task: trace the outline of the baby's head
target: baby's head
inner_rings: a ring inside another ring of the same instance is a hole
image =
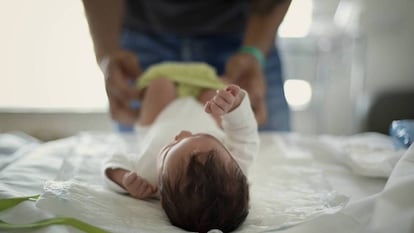
[[[249,204],[249,189],[246,177],[241,170],[237,163],[222,143],[214,137],[207,134],[192,134],[187,131],[182,131],[176,136],[174,141],[162,149],[159,160],[159,170],[160,184],[161,204],[172,224],[189,231],[206,232],[212,229],[219,229],[224,232],[228,232],[234,230],[244,221],[248,214]]]

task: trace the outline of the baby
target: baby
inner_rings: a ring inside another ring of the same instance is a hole
[[[135,155],[114,155],[105,163],[104,172],[108,186],[115,191],[126,193],[136,198],[143,199],[159,196],[161,205],[172,224],[189,231],[206,232],[212,229],[219,229],[226,233],[236,229],[245,219],[248,214],[249,206],[249,189],[246,176],[248,168],[258,151],[259,141],[256,122],[246,92],[235,85],[228,85],[223,89],[212,92],[208,88],[195,97],[191,96],[176,98],[176,83],[167,78],[158,77],[151,80],[146,88],[145,95],[140,109],[139,132],[143,139],[139,144],[140,152]]]

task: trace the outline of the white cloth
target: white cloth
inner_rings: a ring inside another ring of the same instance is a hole
[[[272,232],[301,233],[339,232],[344,233],[371,232],[386,233],[390,232],[413,233],[413,165],[414,147],[411,148],[394,169],[385,189],[386,178],[369,178],[355,174],[339,157],[348,153],[343,146],[337,146],[360,136],[338,137],[330,135],[331,140],[325,140],[329,136],[307,135],[289,133],[261,132],[260,151],[253,165],[249,170],[249,178],[251,199],[249,216],[237,232],[244,233]],[[143,201],[113,192],[104,187],[103,178],[99,172],[102,162],[110,155],[109,150],[127,151],[136,146],[136,135],[92,132],[85,132],[70,138],[44,143],[17,153],[22,153],[20,158],[0,171],[0,196],[4,197],[43,194],[35,207],[33,202],[24,202],[15,207],[0,213],[0,220],[17,223],[27,223],[55,216],[73,217],[112,232],[172,233],[184,231],[171,225],[157,200]],[[62,225],[57,225],[52,227],[24,230],[18,232],[43,233],[79,233],[74,228]],[[348,204],[342,193],[351,198]],[[0,165],[5,161],[0,158]],[[398,180],[402,181],[397,185]]]
[[[264,135],[262,132],[260,151],[253,165],[249,168],[250,198],[250,211],[246,220],[237,232],[249,233],[272,232],[312,220],[322,215],[333,214],[341,210],[347,202],[348,198],[332,189],[326,179],[330,173],[326,174],[317,167],[317,161],[311,157],[293,158],[289,156],[299,151],[298,149],[306,150],[301,139],[295,141],[285,140],[287,137],[274,134]],[[102,152],[120,144],[123,139],[127,144],[133,141],[121,134],[121,140],[111,137],[101,137],[83,135],[75,142],[84,142],[73,144],[76,150],[68,155],[59,172],[59,177],[54,181],[45,182],[44,191],[36,206],[41,209],[59,216],[73,217],[112,232],[123,233],[131,232],[154,233],[177,233],[185,231],[171,225],[158,200],[150,199],[145,201],[133,198],[127,195],[121,195],[104,187],[100,180],[99,168],[95,165],[102,161]],[[42,150],[42,156],[60,157],[54,152]],[[51,165],[35,161],[43,165],[36,165],[36,171],[43,170]],[[9,214],[7,219],[19,218],[23,217],[14,212]],[[360,182],[353,182],[356,190],[361,190]],[[58,145],[61,151],[68,143],[62,142]],[[40,172],[23,172],[32,176]],[[351,175],[350,180],[359,180],[357,176]],[[385,183],[377,184],[379,191]],[[6,219],[0,213],[0,219]]]
[[[104,170],[110,168],[120,168],[136,172],[154,186],[158,186],[158,180],[156,168],[156,163],[159,152],[166,145],[182,130],[187,130],[193,133],[207,133],[214,136],[221,141],[228,150],[239,165],[243,172],[247,175],[248,169],[259,150],[259,138],[257,128],[257,124],[253,114],[247,93],[245,92],[244,98],[239,106],[231,112],[222,116],[223,130],[218,127],[214,119],[204,111],[203,106],[192,97],[185,97],[176,99],[162,111],[153,124],[147,128],[140,130],[146,135],[140,135],[137,142],[137,147],[138,153],[116,153],[104,164],[103,171],[106,183],[110,189],[119,192],[125,192],[125,190],[105,176]]]
[[[351,138],[347,137],[338,137],[334,139],[332,136],[326,136],[321,138],[321,141],[326,143],[325,148],[331,148],[336,151],[337,159],[343,162],[355,173],[359,175],[371,177],[381,177],[388,178],[393,170],[396,164],[405,152],[405,149],[396,149],[392,141],[387,135],[371,132],[364,133],[353,135]]]

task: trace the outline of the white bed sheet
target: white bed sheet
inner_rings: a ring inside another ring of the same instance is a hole
[[[260,154],[251,172],[251,183],[252,203],[250,216],[239,231],[244,232],[278,231],[287,232],[414,232],[414,149],[395,151],[388,137],[377,134],[366,134],[347,137],[320,136],[292,134],[261,133],[262,145]],[[0,193],[1,197],[29,195],[43,193],[42,198],[35,204],[28,202],[0,213],[1,220],[17,223],[30,222],[57,215],[76,217],[87,222],[115,232],[180,232],[180,230],[169,225],[157,201],[139,203],[146,208],[145,213],[124,207],[126,213],[134,213],[141,229],[132,228],[132,220],[109,215],[103,218],[101,213],[114,211],[114,206],[133,206],[137,200],[107,191],[102,186],[102,182],[97,173],[102,159],[113,151],[133,151],[135,136],[121,137],[115,134],[105,134],[83,133],[74,137],[46,143],[40,143],[35,140],[17,135],[13,137],[21,141],[15,145],[20,149],[13,153],[13,148],[4,149],[4,137],[0,137]],[[62,226],[53,226],[26,232],[79,232],[74,228]],[[94,201],[96,196],[101,197],[98,201]],[[267,200],[260,204],[258,200]],[[97,211],[101,217],[96,217]],[[104,204],[100,200],[107,200]]]

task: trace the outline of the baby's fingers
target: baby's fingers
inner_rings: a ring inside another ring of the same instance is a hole
[[[141,197],[139,198],[147,198],[151,196],[156,193],[157,190],[158,189],[150,184],[146,184],[148,185],[144,188],[142,190],[140,194]]]
[[[139,176],[137,176],[137,178],[134,182],[129,188],[129,193],[136,198],[143,199],[144,199],[150,196],[156,192],[157,190],[157,188],[152,185],[147,181],[143,178]]]
[[[205,112],[218,116],[218,115],[222,115],[228,112],[233,106],[235,102],[236,98],[240,92],[240,88],[236,85],[228,85],[226,89],[217,90],[216,95],[209,101],[207,101],[204,107]]]
[[[239,94],[241,89],[240,88],[240,87],[234,84],[231,84],[227,86],[226,91],[227,91],[233,95],[231,96],[237,97]]]
[[[145,198],[144,194],[148,188],[150,188],[148,183],[147,183],[141,179],[141,180],[138,181],[134,189],[134,194],[133,196],[137,197],[135,198],[139,198],[141,199]]]
[[[229,104],[231,104],[233,103],[235,98],[232,94],[229,88],[224,89],[226,90],[222,89],[223,90],[217,90],[217,92],[216,96],[212,99],[216,98],[220,98],[225,102]]]
[[[135,181],[138,177],[136,173],[134,172],[130,172],[126,174],[125,174],[123,178],[123,181],[122,182],[125,187],[127,187],[134,183]]]
[[[211,114],[213,115],[220,116],[218,115],[222,115],[226,112],[223,109],[214,102],[210,102],[211,104],[210,103]]]
[[[216,105],[221,109],[222,109],[224,113],[228,112],[228,111],[232,106],[234,101],[233,101],[230,103],[226,102],[226,100],[225,100],[220,96],[215,96],[212,100],[212,102]]]
[[[209,101],[207,101],[204,107],[205,112],[207,113],[211,113],[211,102]]]

